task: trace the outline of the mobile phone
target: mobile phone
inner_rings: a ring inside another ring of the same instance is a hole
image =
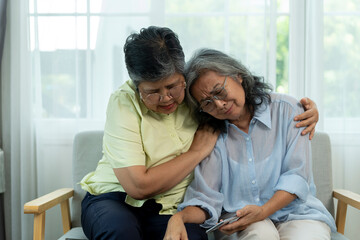
[[[212,232],[216,230],[222,226],[227,224],[232,223],[238,220],[241,217],[233,216],[235,217],[231,217],[219,222],[215,225],[207,230],[206,233],[208,233]]]

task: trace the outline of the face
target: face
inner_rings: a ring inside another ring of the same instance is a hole
[[[178,105],[182,103],[184,99],[185,93],[185,80],[183,75],[176,73],[168,78],[154,82],[146,81],[139,84],[138,87],[141,98],[147,108],[151,110],[159,113],[168,114],[173,113],[177,109]]]
[[[201,75],[197,80],[191,87],[191,94],[201,105],[206,106],[206,104],[212,102],[215,104],[215,108],[207,112],[214,117],[218,119],[234,121],[244,118],[248,118],[249,113],[245,105],[245,93],[243,88],[241,84],[242,80],[239,76],[238,80],[228,76],[222,76],[213,71],[209,71]],[[222,87],[224,87],[225,93],[223,92]],[[206,110],[205,106],[203,110]]]

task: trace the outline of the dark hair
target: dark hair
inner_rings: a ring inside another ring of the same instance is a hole
[[[127,37],[124,47],[125,59],[126,66],[130,77],[137,87],[142,81],[152,81],[154,82],[168,77],[176,73],[184,74],[185,59],[182,47],[176,34],[170,28],[151,26],[150,27],[141,29],[139,33],[134,33]]]
[[[242,79],[242,86],[245,92],[245,103],[252,115],[260,106],[264,102],[271,103],[270,92],[272,91],[272,87],[268,84],[264,82],[264,78],[252,74],[242,63],[220,51],[209,49],[199,49],[186,64],[185,71],[185,78],[187,82],[186,93],[186,100],[189,106],[192,110],[197,118],[201,126],[205,124],[209,124],[215,129],[220,129],[221,131],[225,131],[225,121],[217,119],[205,112],[200,112],[199,105],[195,98],[191,95],[190,90],[192,86],[201,75],[209,71],[213,71],[220,75],[231,77],[236,80],[240,76]]]

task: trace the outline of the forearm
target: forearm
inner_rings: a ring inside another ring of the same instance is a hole
[[[145,183],[144,190],[150,195],[155,195],[166,191],[170,189],[176,185],[184,179],[187,175],[191,173],[194,169],[206,156],[201,155],[200,153],[194,152],[189,151],[177,157],[172,160],[157,166],[147,169],[146,173],[145,173],[143,182]]]
[[[279,190],[275,193],[271,199],[262,206],[263,211],[264,219],[271,215],[277,211],[285,207],[293,201],[297,196],[288,192]]]
[[[147,169],[143,166],[136,166],[125,169],[122,168],[114,169],[115,174],[127,193],[132,197],[138,199],[145,199],[164,192],[170,189],[183,180],[186,176],[192,172],[199,162],[205,158],[204,154],[194,151],[188,151],[165,163]]]
[[[176,213],[173,217],[179,218],[181,219],[183,223],[193,223],[200,224],[204,222],[208,217],[208,213],[199,207],[193,206],[188,206],[181,211]]]

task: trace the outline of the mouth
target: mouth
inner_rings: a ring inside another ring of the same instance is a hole
[[[161,106],[159,106],[160,108],[165,110],[169,110],[175,106],[175,103],[172,103],[172,104]]]
[[[232,105],[227,109],[229,110],[226,110],[224,114],[229,114],[231,112],[232,108],[233,105]]]

